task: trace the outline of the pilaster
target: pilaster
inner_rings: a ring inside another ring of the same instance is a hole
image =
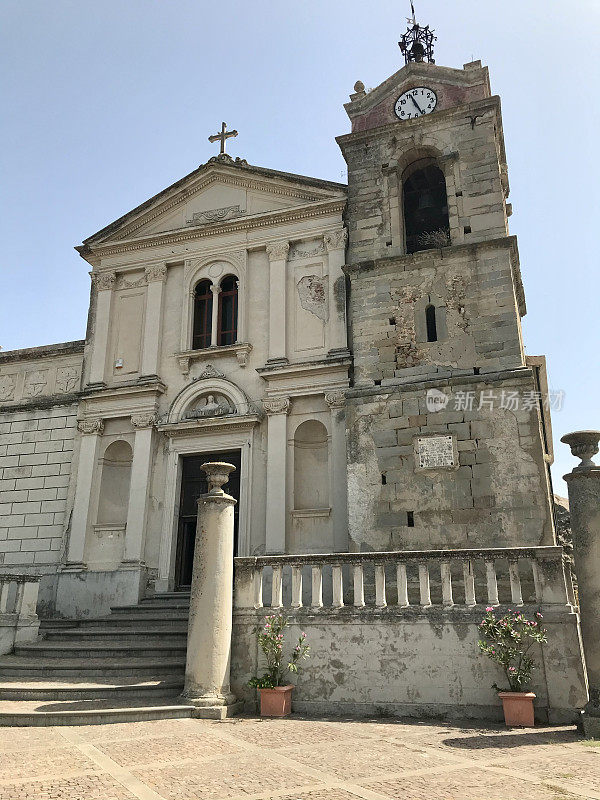
[[[97,291],[95,323],[90,369],[89,384],[104,384],[105,373],[106,355],[108,347],[110,315],[112,299],[112,294],[116,280],[116,272],[104,272],[102,273],[90,273],[92,281]]]
[[[291,404],[289,396],[263,400],[263,406],[267,416],[267,477],[266,508],[266,554],[284,553],[286,544],[286,525],[287,519],[286,496],[287,433],[287,416],[290,410]]]
[[[85,569],[84,558],[85,545],[89,516],[93,481],[99,441],[104,429],[103,419],[79,420],[77,427],[81,436],[79,456],[77,471],[77,480],[71,524],[71,529],[68,547],[66,569]]]
[[[147,519],[150,472],[152,464],[152,439],[155,416],[152,412],[131,416],[131,422],[135,431],[128,510],[127,517],[123,563],[130,566],[143,565],[143,558],[145,535]]]
[[[167,276],[167,267],[163,263],[144,268],[147,282],[146,309],[143,338],[143,349],[141,371],[142,379],[157,375],[159,365],[163,296],[163,289]]]
[[[349,543],[348,526],[346,455],[346,427],[345,396],[343,390],[335,390],[325,394],[325,401],[329,407],[331,415],[331,453],[330,462],[332,488],[331,497],[334,548],[336,552],[347,552]]]
[[[287,363],[286,334],[286,266],[289,249],[289,242],[277,242],[267,245],[266,249],[270,264],[269,326],[269,355],[267,363]]]
[[[324,233],[324,242],[328,253],[330,325],[329,352],[335,355],[344,355],[348,353],[346,312],[345,277],[342,269],[345,264],[347,233],[346,229]]]

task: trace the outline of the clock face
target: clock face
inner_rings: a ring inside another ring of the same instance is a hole
[[[433,90],[426,87],[416,87],[405,92],[399,97],[395,104],[394,109],[396,116],[402,120],[414,119],[430,113],[435,110],[437,103],[437,95]]]

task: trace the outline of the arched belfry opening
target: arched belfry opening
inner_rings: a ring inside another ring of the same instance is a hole
[[[450,245],[448,205],[444,173],[433,159],[423,159],[409,166],[403,176],[403,202],[406,248],[407,253]]]

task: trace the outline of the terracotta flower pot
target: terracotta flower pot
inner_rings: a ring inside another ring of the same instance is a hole
[[[283,717],[289,715],[291,711],[293,685],[286,685],[273,688],[260,688],[260,713],[262,717]]]
[[[499,692],[498,695],[502,700],[505,722],[508,727],[534,727],[534,712],[533,701],[536,696],[533,692]]]

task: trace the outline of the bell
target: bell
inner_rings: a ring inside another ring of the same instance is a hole
[[[411,55],[412,59],[416,62],[422,62],[424,58],[425,53],[425,49],[421,43],[417,41],[413,45],[411,49]]]
[[[434,207],[434,201],[433,196],[431,192],[426,190],[419,195],[418,204],[418,209],[421,210],[428,209]]]

